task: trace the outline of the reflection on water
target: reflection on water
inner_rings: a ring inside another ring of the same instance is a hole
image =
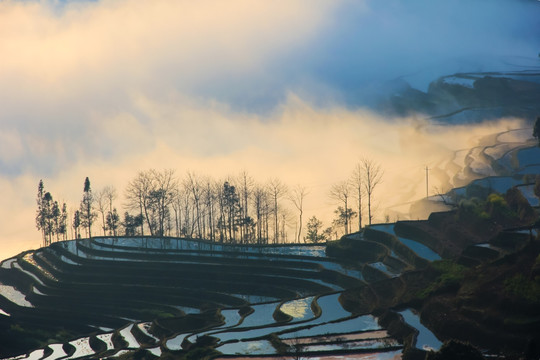
[[[280,299],[279,298],[267,296],[257,295],[243,294],[233,293],[228,294],[239,298],[242,299],[251,304],[256,304],[270,302],[277,301]]]
[[[86,338],[82,338],[69,342],[70,346],[71,344],[75,349],[75,351],[72,356],[71,356],[65,359],[74,359],[86,356],[92,355],[95,353],[92,349],[89,342],[89,337],[84,337]]]
[[[113,333],[109,333],[105,334],[100,334],[96,336],[97,338],[101,340],[106,344],[107,348],[107,350],[110,350],[114,348],[114,343],[113,345],[112,339]]]
[[[430,261],[440,260],[441,259],[440,255],[439,255],[428,247],[416,241],[397,236],[394,231],[394,224],[382,224],[380,225],[372,225],[371,228],[388,233],[395,236],[399,241],[408,247],[418,255],[418,256]]]
[[[11,258],[13,259],[4,260],[6,261],[2,262],[1,267],[5,269],[10,269],[12,264],[12,263],[16,261],[16,258]]]
[[[256,341],[243,341],[235,342],[219,346],[217,350],[227,355],[256,355],[275,354],[276,352],[270,342],[265,340],[258,340]]]
[[[261,326],[270,324],[275,323],[273,316],[275,310],[278,303],[270,303],[257,305],[252,306],[254,312],[247,316],[239,327],[242,328],[248,327]]]
[[[160,347],[155,347],[157,348],[150,348],[145,350],[149,351],[152,354],[157,357],[160,357],[162,353],[162,351]]]
[[[344,342],[332,344],[327,344],[307,345],[303,346],[303,351],[319,351],[317,352],[326,351],[349,350],[356,350],[371,349],[369,350],[384,349],[390,347],[399,347],[400,345],[398,341],[391,338],[385,339],[378,339],[355,341]]]
[[[322,313],[318,320],[319,322],[323,322],[330,321],[351,316],[351,313],[343,309],[339,300],[340,293],[337,293],[319,297],[316,301],[322,311]]]
[[[128,250],[141,249],[172,250],[207,251],[243,253],[281,255],[316,257],[325,257],[325,245],[266,245],[244,244],[225,244],[181,238],[160,238],[144,237],[122,238],[111,238],[105,237],[96,239],[94,241],[104,245],[116,247],[114,251],[123,251],[118,247],[132,248]],[[86,239],[79,242],[87,246],[92,246]]]
[[[336,322],[322,324],[318,321],[315,323],[321,324],[312,327],[299,330],[292,330],[284,334],[280,335],[280,338],[287,339],[298,337],[306,337],[330,334],[342,334],[355,332],[380,330],[381,328],[378,324],[376,318],[370,315],[366,315],[350,319]]]
[[[63,344],[49,344],[48,346],[51,350],[52,348],[52,354],[47,357],[43,359],[45,360],[55,360],[66,356],[67,355],[65,351],[63,349]]]
[[[287,302],[281,305],[280,310],[284,313],[296,319],[300,319],[301,320],[310,317],[314,316],[311,310],[311,303],[314,297],[309,297],[300,299]]]
[[[221,310],[221,314],[224,318],[224,327],[232,326],[237,325],[241,318],[241,316],[238,310],[239,309],[231,309],[229,310]]]
[[[439,350],[441,343],[431,331],[421,324],[420,319],[418,315],[414,313],[409,309],[399,312],[403,317],[406,323],[417,329],[419,333],[417,337],[416,343],[416,347],[420,349],[431,350]]]
[[[178,350],[182,350],[182,346],[181,345],[187,335],[188,334],[182,334],[178,335],[173,338],[166,341],[166,347],[170,350],[174,350],[172,351]]]
[[[128,344],[126,348],[139,348],[139,344],[131,332],[131,330],[133,326],[133,324],[131,324],[126,327],[120,331],[120,334]]]
[[[31,303],[26,300],[25,295],[16,289],[12,286],[8,285],[4,285],[0,283],[0,295],[1,295],[10,301],[20,306],[25,307],[34,307]]]
[[[27,360],[37,360],[42,358],[44,353],[44,350],[42,349],[38,350],[36,350],[31,353],[30,354],[26,359]]]

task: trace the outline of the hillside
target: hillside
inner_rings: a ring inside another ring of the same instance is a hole
[[[514,358],[525,355],[536,356],[539,342],[539,278],[538,200],[533,193],[534,177],[540,164],[540,148],[512,141],[521,133],[496,135],[497,143],[469,152],[454,180],[477,179],[467,186],[428,200],[435,203],[443,201],[454,210],[432,214],[427,220],[374,225],[325,245],[245,245],[214,243],[200,240],[160,237],[98,237],[60,242],[4,260],[0,267],[0,356],[22,359],[145,358],[183,359],[263,357],[269,359],[321,358],[331,359],[341,355],[357,359],[424,359],[428,350],[438,350],[444,341],[455,339],[466,341],[488,353]]]
[[[540,106],[537,100],[540,96],[540,72],[532,70],[523,71],[478,73],[462,73],[442,77],[431,83],[426,92],[415,89],[402,80],[397,80],[393,83],[388,85],[391,94],[384,97],[379,101],[375,108],[387,115],[407,116],[412,114],[423,113],[436,120],[448,123],[471,123],[506,117],[515,117],[533,121],[540,112]]]

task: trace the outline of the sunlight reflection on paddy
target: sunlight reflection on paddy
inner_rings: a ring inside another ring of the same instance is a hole
[[[82,338],[69,342],[70,346],[71,345],[75,348],[75,352],[69,357],[65,359],[74,359],[78,358],[92,355],[96,352],[91,348],[89,341],[89,337],[84,337],[86,338]]]
[[[42,360],[54,360],[62,358],[66,356],[68,356],[67,355],[63,348],[63,344],[49,344],[48,346],[53,352],[47,357]]]
[[[109,333],[105,334],[100,334],[95,336],[106,344],[107,350],[110,350],[114,348],[114,343],[113,345],[112,339],[113,333]]]
[[[256,355],[275,354],[276,351],[269,341],[265,340],[257,340],[255,341],[242,341],[225,344],[218,347],[217,350],[227,355]]]
[[[0,294],[10,301],[20,306],[25,307],[33,307],[33,306],[30,302],[26,300],[25,295],[18,290],[16,289],[12,286],[8,285],[4,285],[0,283]]]
[[[311,304],[314,298],[315,297],[308,297],[301,299],[293,300],[282,304],[280,308],[281,311],[297,320],[302,320],[315,316],[311,310]]]

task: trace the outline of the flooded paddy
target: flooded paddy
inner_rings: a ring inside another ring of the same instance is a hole
[[[254,341],[242,341],[234,342],[222,345],[216,348],[219,351],[226,355],[255,355],[276,354],[276,351],[269,341],[265,340],[258,340]]]
[[[48,346],[52,351],[52,353],[47,357],[42,360],[56,360],[64,357],[68,355],[67,354],[64,350],[63,348],[63,344],[49,344]]]
[[[94,355],[95,351],[91,348],[89,341],[89,336],[84,338],[79,339],[69,342],[70,346],[71,345],[75,348],[75,352],[69,357],[65,359],[75,359],[87,356]]]
[[[250,306],[255,310],[250,314],[245,317],[243,321],[238,327],[239,328],[253,327],[262,326],[270,324],[275,323],[275,319],[273,317],[273,313],[275,312],[276,308],[279,303],[273,302],[274,303],[269,303]]]
[[[290,316],[295,320],[302,321],[311,318],[315,316],[311,308],[312,301],[314,300],[314,296],[301,299],[293,300],[283,303],[279,308],[282,312]]]
[[[386,330],[378,330],[373,331],[368,331],[356,333],[324,335],[316,336],[304,337],[306,338],[299,337],[286,339],[282,339],[282,342],[288,345],[295,345],[323,343],[327,343],[345,341],[361,340],[374,339],[381,339],[386,338],[389,336]]]
[[[184,333],[182,334],[176,335],[176,336],[170,339],[169,339],[165,342],[165,346],[170,350],[176,351],[181,350],[182,350],[182,344],[184,340],[189,334]]]
[[[5,269],[9,269],[11,268],[13,263],[18,259],[15,258],[10,259],[6,260],[1,263],[1,268]]]
[[[9,285],[5,285],[0,283],[0,294],[10,301],[20,306],[25,307],[34,307],[30,302],[26,300],[26,296],[14,287]]]
[[[408,247],[415,252],[418,256],[430,261],[440,260],[441,259],[440,255],[425,245],[413,240],[402,237],[396,235],[393,224],[380,224],[376,225],[372,225],[371,228],[388,233],[394,236],[402,243]]]
[[[150,333],[149,330],[152,324],[153,323],[147,322],[146,323],[142,323],[136,324],[136,325],[141,332],[145,335],[155,341],[153,342],[158,342],[159,340],[160,339]]]
[[[327,352],[331,351],[354,350],[373,350],[384,349],[390,347],[402,347],[397,340],[390,338],[385,339],[360,340],[358,341],[348,341],[330,344],[307,344],[302,346],[302,350],[306,352]]]
[[[357,317],[333,322],[321,323],[317,320],[315,324],[310,323],[306,324],[310,327],[298,329],[290,330],[278,336],[283,339],[288,339],[300,337],[309,337],[330,334],[343,334],[364,331],[382,330],[378,324],[376,318],[371,315],[365,315]]]
[[[119,331],[120,334],[124,339],[127,343],[127,348],[139,348],[140,346],[138,342],[135,338],[131,332],[131,330],[134,325],[135,324],[131,324]]]
[[[114,349],[114,345],[112,341],[112,339],[113,333],[109,333],[105,334],[100,334],[96,336],[99,340],[103,341],[106,345],[106,349],[109,350],[110,350]]]
[[[337,355],[302,355],[302,359],[309,360],[402,360],[402,355],[401,350],[390,350],[392,351],[371,352],[365,353]],[[240,356],[233,359],[235,360],[296,360],[298,357],[291,355],[289,356],[283,355],[281,356],[268,356],[260,357],[254,356],[244,357]],[[225,360],[231,358],[218,357],[214,360]]]
[[[398,312],[403,316],[406,323],[418,330],[418,335],[416,341],[416,347],[420,349],[429,350],[438,350],[442,344],[433,333],[422,324],[421,324],[419,316],[410,309]]]

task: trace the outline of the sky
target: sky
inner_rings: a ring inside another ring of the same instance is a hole
[[[4,259],[26,249],[40,247],[41,237],[35,226],[35,198],[40,178],[55,198],[75,208],[82,197],[84,178],[89,176],[94,191],[113,184],[121,195],[127,182],[143,169],[175,169],[180,176],[188,171],[220,178],[246,171],[260,183],[276,176],[289,185],[304,184],[311,191],[306,203],[308,216],[328,218],[333,210],[327,195],[331,185],[348,177],[356,162],[364,156],[377,160],[385,170],[385,180],[381,188],[379,218],[383,217],[389,198],[396,198],[403,183],[412,184],[414,197],[422,193],[423,167],[452,155],[455,150],[474,145],[484,134],[524,125],[519,119],[492,119],[488,124],[441,126],[427,122],[421,114],[407,118],[386,118],[370,110],[370,101],[384,85],[400,78],[422,91],[439,76],[460,72],[516,69],[537,62],[540,51],[540,2],[521,0],[463,0],[449,1],[415,0],[304,0],[282,1],[240,0],[163,1],[159,0],[36,1],[0,0],[0,259]]]

